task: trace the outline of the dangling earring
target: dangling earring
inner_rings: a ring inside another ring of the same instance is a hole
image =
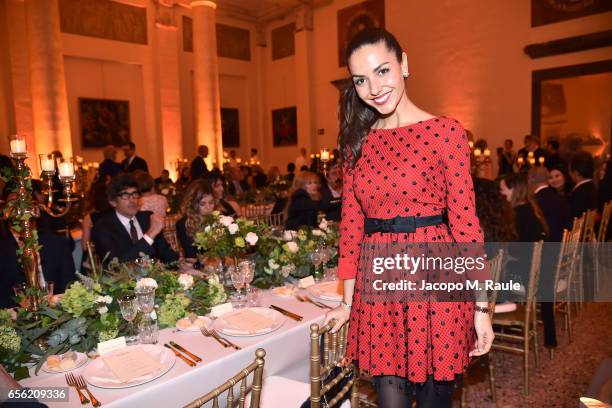
[[[403,73],[403,77],[406,78],[408,78],[409,74],[409,73],[408,71],[404,71]]]

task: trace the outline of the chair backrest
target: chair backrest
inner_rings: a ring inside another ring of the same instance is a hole
[[[571,232],[564,228],[559,248],[559,255],[555,272],[553,291],[553,302],[557,302],[559,284],[561,280],[565,281],[568,287],[572,274],[573,269],[572,266],[573,259],[572,255],[575,254],[572,250],[574,245],[570,242]]]
[[[165,223],[163,233],[166,240],[174,251],[180,254],[181,258],[184,257],[184,253],[183,249],[179,243],[176,230],[176,223],[181,215],[175,214],[173,215],[167,215],[165,218]]]
[[[277,213],[275,214],[274,214],[259,216],[255,219],[256,223],[261,224],[266,224],[270,226],[271,227],[283,227],[285,222],[284,215],[284,213]]]
[[[584,216],[584,222],[583,229],[582,242],[586,242],[590,243],[594,241],[595,237],[595,223],[597,214],[597,210],[593,209],[586,212]]]
[[[345,357],[346,351],[346,344],[348,333],[348,323],[345,323],[336,333],[330,333],[331,329],[337,321],[333,320],[321,328],[317,323],[310,326],[311,332],[310,338],[311,346],[311,366],[310,370],[311,386],[311,408],[317,408],[321,407],[321,399],[337,384],[352,373],[353,375],[333,398],[327,401],[327,407],[332,407],[338,403],[346,394],[350,392],[353,385],[357,380],[356,369],[352,362],[338,370],[333,371]],[[329,380],[323,385],[322,379]],[[330,374],[335,376],[332,378],[327,378]],[[323,343],[323,350],[321,350],[321,343]]]
[[[503,262],[504,249],[499,249],[497,255],[492,259],[488,261],[488,265],[494,288],[500,279]],[[498,292],[495,288],[489,294],[489,313],[491,318],[492,318],[494,311],[496,301]]]
[[[249,204],[241,207],[241,213],[242,217],[253,219],[266,215],[270,205],[262,204]]]
[[[603,208],[602,215],[597,236],[597,242],[605,242],[608,224],[612,213],[612,201],[608,201]]]
[[[544,240],[541,240],[534,243],[528,283],[526,289],[525,308],[525,322],[530,322],[529,317],[531,313],[535,313],[535,304],[536,294],[538,287],[538,279],[541,267],[541,257]]]
[[[259,408],[261,394],[263,375],[264,364],[265,362],[264,358],[266,353],[264,349],[259,348],[255,353],[256,357],[254,361],[238,373],[216,388],[185,406],[185,408],[194,408],[202,406],[208,402],[213,401],[212,408],[219,408],[219,403],[218,398],[227,390],[227,399],[226,408],[233,408],[237,401],[240,408],[244,408],[247,392],[247,378],[250,373],[254,373],[251,387],[250,404],[250,408]],[[240,387],[239,400],[235,401],[233,387],[240,382]]]

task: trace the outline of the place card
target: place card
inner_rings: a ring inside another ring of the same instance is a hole
[[[299,280],[298,285],[299,288],[307,288],[314,285],[315,284],[314,277],[311,275],[308,276]]]
[[[161,368],[160,362],[155,360],[151,355],[146,352],[140,347],[126,348],[127,349],[102,358],[104,362],[117,377],[121,383],[125,383],[137,378],[154,373]]]
[[[232,304],[228,302],[229,303],[225,303],[214,306],[211,309],[210,315],[213,317],[218,317],[233,310]]]
[[[115,350],[127,347],[126,346],[126,341],[124,336],[103,342],[98,343],[98,352],[101,356]]]

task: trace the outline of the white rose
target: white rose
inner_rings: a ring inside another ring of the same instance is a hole
[[[178,277],[178,281],[181,286],[182,286],[183,290],[187,290],[191,288],[194,284],[194,279],[192,275],[186,274],[182,274]]]
[[[136,288],[149,287],[157,288],[158,286],[156,281],[152,278],[143,278],[139,280],[138,279],[136,286]]]
[[[315,236],[325,236],[324,232],[322,230],[318,229],[313,229],[312,231],[312,235]]]
[[[226,227],[229,227],[233,222],[234,224],[234,220],[232,217],[228,216],[221,216],[219,222]]]
[[[319,228],[323,230],[327,230],[328,226],[328,223],[326,219],[324,218],[323,218],[319,225]]]
[[[285,230],[283,233],[283,240],[288,241],[289,241],[296,237],[298,232],[290,230]]]
[[[208,231],[209,233],[211,229],[210,225],[208,225],[204,228],[204,232],[208,233]]]
[[[249,245],[254,246],[258,241],[258,235],[253,232],[249,232],[245,237],[245,239]]]
[[[108,307],[106,306],[102,306],[97,309],[99,313],[99,314],[103,315],[101,314],[106,314],[108,311]]]
[[[100,295],[96,298],[95,303],[104,303],[111,304],[112,302],[112,297],[107,295],[108,296],[102,296]]]
[[[288,242],[287,243],[287,247],[290,253],[296,253],[298,250],[298,245],[296,242],[292,241]]]
[[[268,264],[270,269],[274,270],[275,269],[279,268],[280,265],[273,259],[269,259]]]
[[[228,226],[227,227],[228,229],[230,234],[233,235],[237,232],[238,232],[239,228],[238,224],[234,223],[232,223]]]

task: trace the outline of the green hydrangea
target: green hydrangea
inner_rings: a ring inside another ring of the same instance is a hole
[[[114,339],[118,336],[119,330],[117,329],[109,329],[105,330],[101,330],[98,334],[98,338],[99,342],[102,342]]]
[[[61,308],[75,317],[79,317],[86,311],[92,308],[97,297],[96,293],[77,281],[71,284],[71,285],[65,292],[60,301]]]
[[[172,295],[168,294],[160,307],[159,317],[159,321],[162,326],[173,326],[176,324],[177,320],[185,316],[187,312],[186,309],[191,302],[189,298],[183,294]]]
[[[0,325],[7,326],[12,326],[13,322],[12,317],[10,313],[7,309],[0,309]]]
[[[18,353],[20,349],[21,338],[18,335],[16,331],[12,327],[4,326],[0,326],[0,349],[12,353]]]

